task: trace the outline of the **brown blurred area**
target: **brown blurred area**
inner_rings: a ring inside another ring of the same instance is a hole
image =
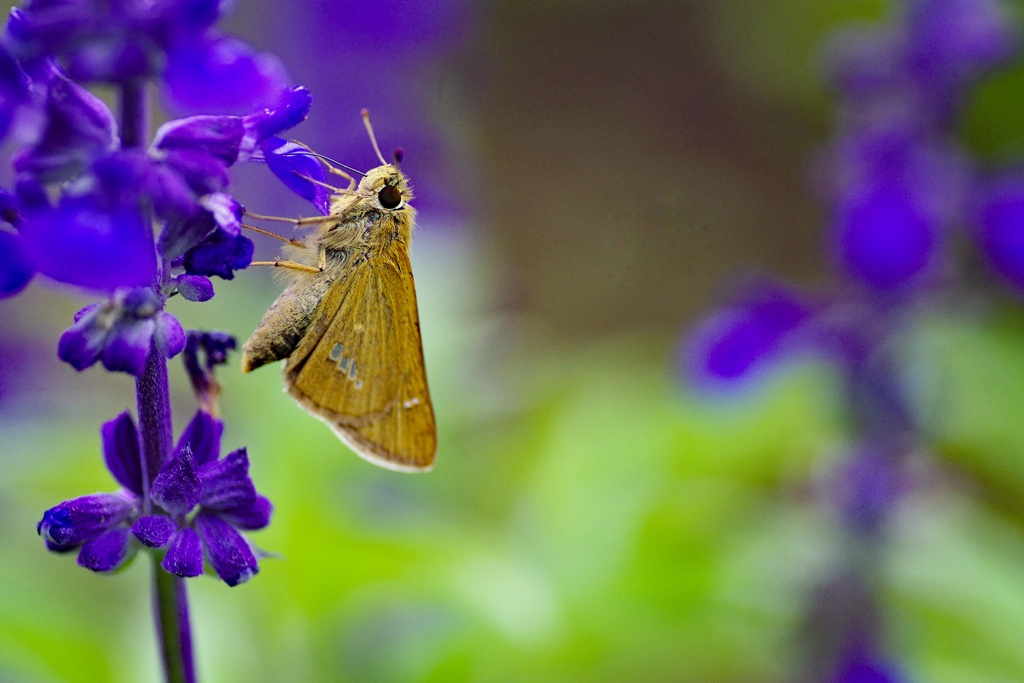
[[[743,76],[721,57],[712,36],[723,29],[712,2],[503,2],[494,5],[473,45],[457,57],[477,123],[486,197],[479,207],[482,228],[503,270],[507,307],[537,315],[558,337],[581,338],[638,326],[674,329],[723,296],[722,285],[738,271],[767,271],[802,281],[820,274],[820,215],[806,188],[807,157],[827,134],[827,108],[792,105],[763,88],[748,88]],[[812,59],[806,60],[807,78],[813,77]],[[735,6],[729,16],[743,16]]]

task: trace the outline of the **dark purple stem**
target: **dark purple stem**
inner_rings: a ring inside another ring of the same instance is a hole
[[[140,80],[131,80],[122,84],[120,93],[121,117],[122,126],[121,131],[122,148],[141,147],[147,136],[147,128],[148,114],[146,104],[146,95],[145,82]]]
[[[170,457],[173,439],[168,376],[166,358],[154,343],[150,351],[143,374],[136,378],[137,408],[141,438],[143,505],[145,514],[150,514],[152,507],[149,489],[162,464]],[[165,571],[158,562],[154,561],[153,601],[155,621],[167,683],[195,683],[192,647],[187,598],[183,579]],[[126,148],[142,146],[147,135],[146,84],[140,80],[121,84],[121,127],[122,145]],[[160,292],[166,272],[164,267],[154,285],[155,291]]]
[[[154,611],[158,636],[161,644],[163,662],[168,683],[195,683],[192,648],[185,580],[164,570],[154,560]]]
[[[149,498],[149,487],[164,461],[169,457],[172,441],[172,429],[167,368],[167,363],[162,353],[154,346],[150,351],[144,373],[136,379],[137,405],[141,437],[144,502],[144,510],[147,515],[151,512],[151,504]]]

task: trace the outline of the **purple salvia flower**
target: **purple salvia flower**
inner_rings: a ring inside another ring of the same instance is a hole
[[[691,335],[683,351],[683,364],[688,375],[703,389],[714,392],[730,390],[740,386],[746,386],[752,378],[762,373],[787,352],[798,347],[793,342],[794,336],[809,319],[813,310],[809,302],[796,292],[783,284],[772,281],[758,281],[742,288],[742,294],[735,303],[705,320]]]
[[[268,499],[257,494],[248,473],[249,463],[245,448],[234,451],[223,459],[218,458],[223,423],[202,411],[198,411],[179,439],[175,456],[163,464],[150,489],[149,498],[158,506],[152,514],[143,514],[142,498],[135,489],[139,484],[140,452],[134,422],[126,412],[103,426],[104,455],[110,471],[126,490],[120,494],[96,494],[67,501],[47,511],[38,525],[38,533],[45,538],[49,549],[63,553],[80,547],[78,563],[94,571],[107,572],[122,566],[136,550],[133,538],[144,548],[168,549],[162,563],[163,568],[182,577],[202,574],[204,551],[216,573],[231,586],[244,582],[259,572],[258,563],[244,538],[235,529],[260,530],[268,525],[273,508]]]
[[[864,558],[876,555],[887,521],[910,485],[907,464],[924,436],[903,380],[897,345],[929,296],[952,279],[950,244],[952,231],[967,221],[993,268],[1013,286],[1024,290],[1024,182],[1018,172],[978,181],[972,165],[951,141],[968,82],[1012,54],[1017,39],[1000,0],[909,0],[892,25],[848,32],[831,42],[828,69],[841,101],[837,138],[822,157],[821,193],[832,214],[828,250],[845,284],[813,306],[799,305],[799,297],[757,292],[709,317],[691,338],[688,369],[701,388],[738,387],[759,370],[777,363],[788,350],[798,348],[825,356],[837,369],[855,441],[824,487],[826,506],[835,512],[842,529]],[[903,679],[881,654],[873,565],[843,558],[832,576],[818,587],[808,631],[813,650],[808,679],[839,683],[895,683]]]
[[[75,323],[62,335],[58,348],[59,357],[81,371],[101,360],[106,370],[127,372],[134,375],[142,375],[151,347],[155,344],[157,349],[168,359],[183,351],[185,343],[184,332],[174,316],[161,310],[159,298],[148,288],[118,291],[112,299],[102,304],[94,304],[79,311],[75,317]]]

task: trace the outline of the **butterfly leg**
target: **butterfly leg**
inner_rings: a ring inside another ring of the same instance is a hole
[[[256,214],[248,211],[244,214],[256,219],[290,223],[298,227],[323,223],[339,222],[339,216],[314,216],[297,219]]]
[[[304,242],[298,240],[287,238],[259,228],[245,224],[241,224],[241,227],[272,237],[298,247],[304,246]]]
[[[290,260],[286,261],[277,259],[274,261],[253,261],[248,265],[258,265],[280,267],[296,270],[301,272],[318,273],[323,272],[323,266],[319,267],[315,267],[295,262]],[[325,263],[324,256],[321,256],[321,263]]]

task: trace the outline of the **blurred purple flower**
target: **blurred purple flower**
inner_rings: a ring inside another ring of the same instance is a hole
[[[199,410],[179,438],[174,457],[164,463],[148,491],[156,509],[148,515],[142,507],[141,453],[135,423],[127,412],[105,424],[102,431],[105,462],[116,480],[124,487],[119,494],[97,494],[66,501],[46,512],[36,528],[51,550],[65,552],[80,548],[78,563],[96,572],[108,572],[121,566],[141,547],[166,550],[160,566],[182,577],[202,574],[204,555],[220,578],[232,586],[247,581],[259,571],[258,560],[239,530],[257,530],[268,526],[273,508],[269,500],[257,493],[248,474],[249,462],[244,447],[219,459],[222,422]]]
[[[896,189],[884,187],[866,195],[850,197],[838,207],[834,225],[835,250],[840,265],[849,277],[881,291],[891,291],[918,281],[936,264],[940,243],[939,227],[903,193]]]
[[[793,348],[794,335],[810,317],[813,311],[810,303],[789,287],[773,281],[761,281],[744,287],[742,295],[731,305],[720,310],[708,318],[691,334],[683,351],[683,361],[687,376],[704,390],[719,391],[748,386],[750,381]]]
[[[167,101],[175,110],[226,113],[244,111],[272,100],[287,82],[283,65],[272,55],[256,52],[244,42],[221,33],[214,25],[226,4],[217,0],[168,0],[164,2],[71,0],[64,2],[31,0],[22,7],[13,9],[7,25],[8,43],[17,58],[28,63],[58,54],[73,78],[87,82],[98,81],[120,84],[163,76]]]
[[[854,654],[841,662],[834,675],[829,679],[829,683],[902,683],[905,679],[897,674],[890,663],[869,655],[863,648],[857,648]]]
[[[1024,174],[1017,172],[987,179],[980,184],[977,193],[977,206],[975,210],[975,228],[974,235],[989,263],[998,274],[1019,291],[1024,292]]]

